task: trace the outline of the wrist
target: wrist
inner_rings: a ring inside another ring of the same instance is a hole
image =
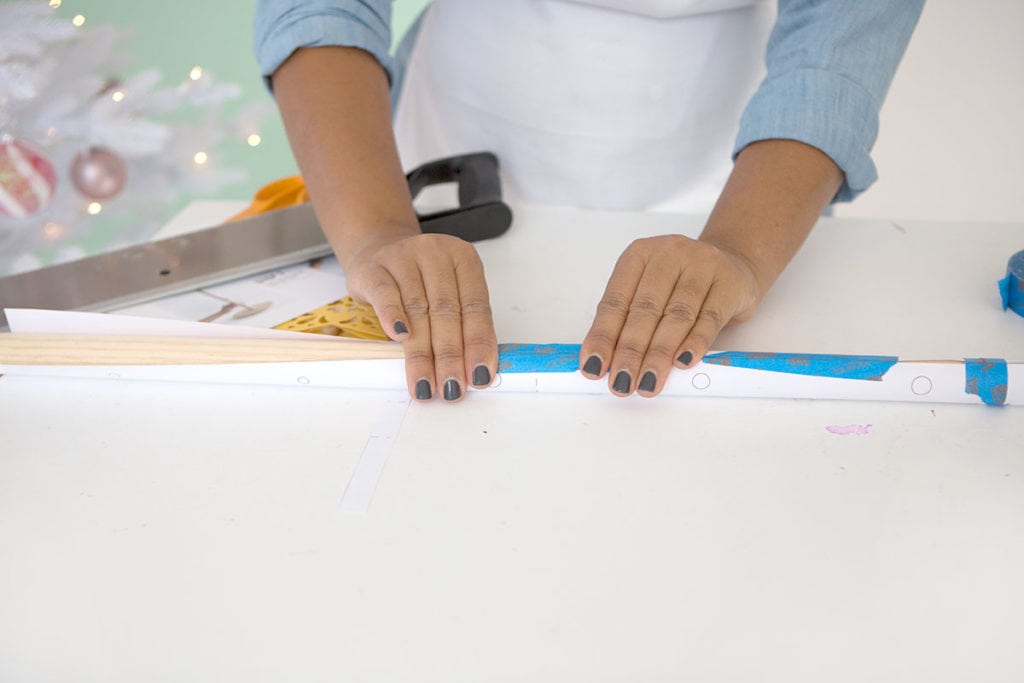
[[[793,257],[842,182],[842,172],[823,152],[802,143],[790,140],[768,140],[750,144],[738,156],[730,177],[699,239],[732,254],[749,268],[756,280],[761,296],[767,291]]]
[[[726,239],[721,239],[711,235],[702,234],[698,240],[714,247],[733,262],[735,266],[747,273],[755,301],[758,305],[774,280],[775,274],[765,267],[765,264],[757,259],[757,255],[752,253],[741,244],[735,244]]]
[[[422,234],[419,225],[402,222],[376,222],[367,227],[352,227],[340,229],[330,236],[330,242],[343,270],[347,272],[351,265],[384,246]]]

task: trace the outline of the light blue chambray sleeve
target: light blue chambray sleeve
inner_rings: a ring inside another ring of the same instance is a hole
[[[258,0],[253,19],[253,48],[263,76],[269,87],[269,77],[298,48],[321,46],[344,46],[360,48],[372,54],[386,71],[390,81],[395,77],[390,51],[391,39],[391,0]]]
[[[922,10],[924,0],[779,0],[778,17],[766,50],[767,75],[744,111],[733,156],[754,141],[777,138],[798,140],[822,150],[845,172],[845,180],[834,200],[847,202],[869,187],[878,177],[870,152],[878,133],[878,112]]]

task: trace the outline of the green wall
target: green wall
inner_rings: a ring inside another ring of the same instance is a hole
[[[255,0],[173,0],[166,2],[151,0],[64,0],[57,12],[68,19],[79,13],[86,17],[86,25],[111,24],[131,30],[134,37],[123,48],[133,61],[125,76],[144,68],[159,68],[167,85],[185,78],[193,66],[199,65],[218,81],[238,83],[243,91],[242,96],[225,110],[228,116],[256,103],[272,101],[261,81],[251,47],[251,21]],[[262,143],[253,149],[240,140],[232,141],[222,148],[227,165],[247,169],[250,180],[223,189],[207,198],[246,199],[265,182],[297,172],[276,109],[272,109],[260,128]],[[396,42],[428,0],[394,0],[393,5],[393,25]]]

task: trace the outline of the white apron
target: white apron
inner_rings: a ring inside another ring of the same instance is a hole
[[[435,158],[487,149],[499,155],[506,194],[528,202],[605,209],[649,209],[704,213],[711,209],[731,169],[731,152],[742,110],[764,74],[763,54],[775,14],[772,4],[757,0],[435,0],[424,17],[408,65],[395,116],[395,132],[405,169]]]

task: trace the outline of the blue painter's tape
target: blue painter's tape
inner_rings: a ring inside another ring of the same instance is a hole
[[[499,353],[498,372],[517,373],[536,372],[540,373],[573,372],[579,370],[579,358],[581,347],[577,344],[500,344],[498,348]]]
[[[974,358],[976,359],[965,359],[965,392],[977,396],[987,405],[1005,405],[1008,388],[1008,370],[1006,360],[1000,359]]]
[[[1009,309],[1024,317],[1024,249],[1011,257],[1008,263],[1006,277],[998,282],[1002,301],[1003,311]]]
[[[848,379],[880,381],[886,372],[898,362],[898,358],[889,356],[856,356],[821,354],[764,353],[739,352],[723,352],[706,355],[702,360],[707,363],[786,373]]]

